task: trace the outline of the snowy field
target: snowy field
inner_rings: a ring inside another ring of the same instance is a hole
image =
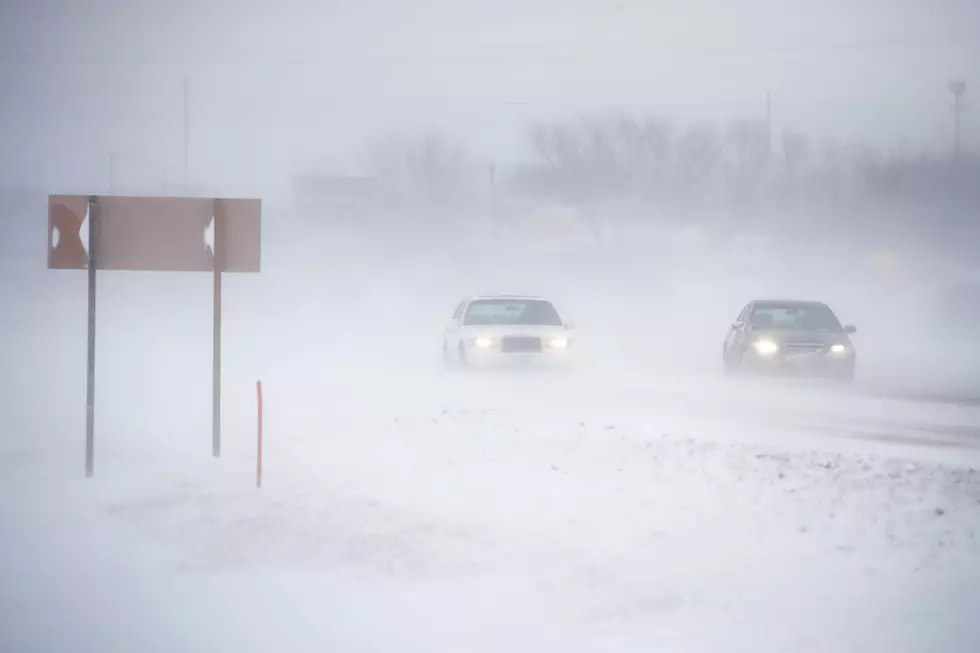
[[[436,291],[423,273],[362,278],[356,289],[342,283],[287,283],[274,267],[260,278],[229,278],[226,284],[224,450],[219,460],[210,456],[210,286],[206,277],[100,274],[96,478],[83,479],[84,395],[84,278],[38,274],[38,293],[17,295],[3,322],[6,430],[0,441],[0,650],[27,653],[58,651],[399,651],[960,652],[980,651],[980,473],[980,408],[872,397],[864,389],[727,381],[712,367],[722,333],[686,371],[677,365],[675,339],[639,340],[632,362],[627,344],[646,321],[615,329],[582,304],[572,320],[593,339],[582,368],[570,376],[449,373],[438,365],[439,328],[457,296]],[[265,484],[255,489],[255,380],[262,378],[266,396]]]

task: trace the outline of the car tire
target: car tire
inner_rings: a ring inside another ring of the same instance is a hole
[[[442,351],[443,363],[446,369],[453,369],[455,365],[451,355],[449,351],[448,342],[444,339],[442,347]]]
[[[468,367],[468,364],[466,359],[465,352],[462,342],[458,346],[458,350],[457,364],[459,368],[464,369]]]

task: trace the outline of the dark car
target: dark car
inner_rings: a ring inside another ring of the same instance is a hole
[[[797,301],[759,300],[749,303],[731,326],[723,347],[723,358],[726,369],[731,372],[749,372],[800,376],[827,377],[849,382],[855,378],[855,351],[849,335],[857,332],[854,326],[843,326],[830,308],[822,302]]]

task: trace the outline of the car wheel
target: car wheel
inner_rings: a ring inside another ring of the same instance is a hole
[[[468,364],[467,363],[465,352],[462,342],[458,344],[458,349],[457,364],[462,368],[466,368]]]

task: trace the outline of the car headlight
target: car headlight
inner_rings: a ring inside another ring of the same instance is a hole
[[[482,349],[492,348],[492,347],[496,346],[497,342],[495,339],[487,337],[479,337],[475,339],[474,338],[473,343],[474,347]]]
[[[838,355],[843,354],[847,352],[847,347],[843,344],[838,343],[831,346],[830,348],[830,352]]]
[[[779,348],[777,344],[770,340],[759,340],[753,343],[753,345],[758,354],[768,356],[775,354]]]
[[[548,347],[559,349],[567,348],[569,345],[569,339],[563,336],[559,336],[554,338],[548,339],[546,342]]]

